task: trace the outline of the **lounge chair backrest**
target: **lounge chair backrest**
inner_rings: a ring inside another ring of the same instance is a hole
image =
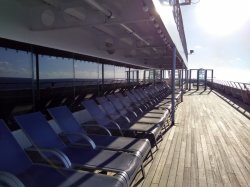
[[[120,117],[120,113],[116,110],[112,103],[109,101],[104,97],[99,97],[95,99],[101,104],[101,105],[107,113],[110,117],[111,116],[112,119],[115,120],[119,118]]]
[[[39,112],[35,112],[33,113],[25,114],[23,115],[15,116],[15,119],[20,126],[24,131],[29,139],[30,139],[34,146],[50,148],[57,148],[59,149],[65,147],[65,145],[62,141],[54,131],[43,115]]]
[[[125,107],[121,104],[119,99],[114,95],[107,95],[109,96],[105,96],[109,99],[110,103],[111,101],[112,103],[118,111],[125,109],[123,108]]]
[[[120,93],[117,93],[116,95],[120,100],[125,107],[129,109],[133,109],[130,107],[135,106],[131,100],[130,100],[128,96],[124,96]]]
[[[144,98],[139,94],[137,93],[135,89],[130,91],[132,92],[131,93],[138,101],[139,102],[142,104],[145,104]]]
[[[110,123],[111,121],[107,116],[104,111],[101,110],[95,101],[90,99],[91,100],[85,100],[81,102],[83,103],[81,103],[91,115],[98,123],[98,124],[106,126],[105,125],[111,124]]]
[[[131,101],[135,103],[137,102],[137,100],[128,90],[124,92],[126,93],[126,94]]]
[[[108,95],[107,97],[109,100],[115,107],[122,115],[126,115],[127,114],[127,110],[123,104],[122,103],[120,99],[114,95],[112,94],[113,95]]]
[[[61,128],[63,132],[78,133],[82,133],[87,134],[74,117],[70,110],[65,106],[58,106],[60,107],[56,107],[48,109],[49,114],[50,114],[60,127]],[[77,141],[81,139],[81,137],[74,136],[74,141]]]
[[[139,96],[140,94],[140,97],[146,100],[149,100],[148,94],[147,96],[145,92],[143,89],[139,88],[140,89],[136,89],[135,91]]]
[[[10,131],[7,127],[3,120],[0,119],[0,146],[1,150],[0,159],[0,170],[6,171],[12,173],[12,174],[16,174],[20,173],[30,167],[32,163],[28,158],[25,153],[24,151],[17,142],[15,138],[13,136]]]

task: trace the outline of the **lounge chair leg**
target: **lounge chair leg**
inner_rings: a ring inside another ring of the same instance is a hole
[[[150,153],[152,159],[153,161],[153,153],[151,148]]]
[[[145,171],[143,165],[141,167],[142,177],[145,178]]]
[[[163,127],[164,125],[164,129],[166,132],[167,129],[166,122],[165,120]]]
[[[160,133],[160,137],[161,141],[163,141],[163,137],[162,133]]]
[[[156,150],[159,150],[159,148],[157,144],[157,140],[155,138],[155,142]]]
[[[167,120],[167,125],[169,126],[170,125],[169,116]]]

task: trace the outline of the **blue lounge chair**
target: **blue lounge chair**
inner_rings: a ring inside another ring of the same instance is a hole
[[[119,98],[122,103],[127,109],[135,112],[137,116],[140,116],[144,114],[144,112],[140,106],[132,102],[128,97],[129,96],[124,96],[119,92],[115,93],[115,95]]]
[[[41,149],[48,149],[56,152],[61,155],[62,154],[72,163],[74,168],[87,168],[95,170],[101,170],[106,172],[110,172],[117,173],[124,176],[126,180],[128,185],[130,185],[135,176],[140,169],[144,175],[144,172],[142,166],[142,160],[138,156],[128,153],[105,150],[95,150],[96,146],[94,142],[90,138],[85,135],[81,134],[70,133],[64,135],[72,138],[76,137],[80,137],[85,139],[89,144],[92,148],[85,146],[80,147],[68,146],[64,143],[54,131],[50,125],[44,117],[40,112],[31,113],[18,116],[14,117],[32,143],[34,147],[39,151]],[[56,159],[50,155],[46,155],[49,161]]]
[[[122,107],[120,100],[119,102],[119,99],[115,99],[114,97],[110,96],[110,102],[107,98],[103,97],[98,97],[97,99],[106,112],[111,118],[115,120],[117,118],[113,118],[113,116],[121,116],[129,119],[131,125],[137,124],[140,125],[150,125],[155,128],[164,126],[164,122],[165,115],[161,115],[161,117],[157,116],[156,116],[157,118],[146,116],[149,112],[148,110],[144,115],[139,116],[136,120],[133,120],[129,117],[132,116],[128,113],[121,114],[120,111],[115,108],[115,103],[117,106],[118,102]],[[123,108],[122,111],[126,111],[126,108]],[[152,115],[154,115],[153,113]]]
[[[139,111],[137,111],[132,107],[128,107],[128,108],[124,106],[122,102],[121,102],[119,98],[112,94],[106,96],[120,114],[123,115],[127,116],[131,122],[132,123],[134,123],[141,117],[142,113],[136,113]]]
[[[117,111],[125,111],[124,114],[126,114],[126,110],[127,111],[127,115],[132,122],[130,115],[131,116],[135,119],[134,122],[140,123],[157,124],[161,124],[159,125],[163,126],[165,125],[165,121],[168,113],[168,111],[166,111],[162,113],[156,113],[149,111],[139,116],[136,117],[138,118],[134,118],[134,115],[131,115],[131,112],[128,111],[127,110],[125,106],[122,103],[119,98],[118,98],[114,95],[108,95],[107,97],[112,104],[116,107]]]
[[[157,143],[158,137],[162,136],[161,135],[161,127],[156,125],[144,124],[146,125],[135,124],[131,124],[129,119],[124,116],[122,116],[118,113],[114,111],[116,111],[111,103],[110,104],[109,106],[112,107],[112,112],[115,112],[113,116],[113,120],[112,120],[106,115],[104,111],[102,111],[94,100],[86,100],[82,102],[82,104],[96,121],[97,121],[98,124],[106,127],[112,131],[118,130],[121,134],[122,135],[126,135],[134,137],[138,137],[147,138],[150,140],[152,146],[156,146],[157,150],[158,148]]]
[[[141,156],[143,160],[146,158],[149,153],[151,153],[151,147],[150,142],[146,139],[140,139],[124,137],[107,136],[103,135],[89,134],[88,137],[92,139],[95,143],[98,148],[100,148],[119,151],[132,152]],[[76,120],[70,111],[66,106],[58,106],[60,107],[56,107],[48,109],[48,111],[50,114],[61,128],[64,134],[65,133],[67,132],[72,133],[81,133],[87,136],[87,132],[82,128],[85,126],[81,126]],[[86,144],[86,142],[83,138],[79,137],[77,138],[68,140],[72,144]],[[107,128],[106,130],[109,132]]]
[[[123,187],[127,186],[122,176],[119,175],[115,176],[109,176],[87,172],[84,171],[78,172],[71,169],[65,169],[38,164],[33,164],[27,156],[24,151],[16,141],[7,127],[4,123],[4,121],[0,119],[0,145],[1,149],[0,160],[0,186],[21,187],[45,187],[49,186],[54,187],[92,187],[96,186],[115,187]]]

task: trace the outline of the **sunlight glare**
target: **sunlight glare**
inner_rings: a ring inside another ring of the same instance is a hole
[[[235,32],[240,29],[244,26],[250,17],[250,0],[201,0],[199,4],[197,5],[196,10],[196,16],[199,23],[204,30],[211,34],[223,36],[229,35]]]

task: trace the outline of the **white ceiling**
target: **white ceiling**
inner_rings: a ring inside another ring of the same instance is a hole
[[[107,59],[114,60],[128,64],[133,64],[153,68],[167,68],[171,67],[171,49],[166,46],[173,43],[168,33],[153,6],[151,0],[56,0],[28,0],[24,1],[14,0],[2,0],[0,10],[0,37],[34,44],[49,47],[70,51],[77,53],[95,56]],[[177,60],[178,66],[182,67],[181,63]],[[155,28],[156,23],[160,26]]]

